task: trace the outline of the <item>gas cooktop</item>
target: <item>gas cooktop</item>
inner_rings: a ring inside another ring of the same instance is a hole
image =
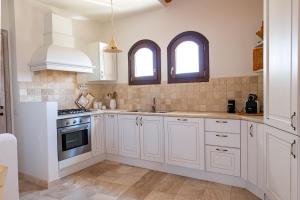
[[[61,110],[58,110],[58,114],[59,116],[62,115],[77,114],[88,112],[89,112],[88,110],[84,109],[65,109]]]

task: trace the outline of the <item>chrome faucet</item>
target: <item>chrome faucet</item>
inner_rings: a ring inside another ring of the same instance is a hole
[[[156,112],[156,98],[154,96],[153,101],[152,108],[152,112]]]

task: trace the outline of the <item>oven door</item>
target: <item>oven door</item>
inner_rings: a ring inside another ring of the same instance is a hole
[[[59,161],[60,161],[91,151],[91,137],[90,124],[85,124],[81,125],[73,126],[61,128],[58,129],[58,157]]]

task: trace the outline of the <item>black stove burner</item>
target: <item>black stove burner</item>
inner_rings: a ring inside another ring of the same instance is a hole
[[[74,114],[78,114],[86,112],[88,112],[88,110],[84,109],[66,109],[62,110],[58,110],[58,115],[65,115]]]

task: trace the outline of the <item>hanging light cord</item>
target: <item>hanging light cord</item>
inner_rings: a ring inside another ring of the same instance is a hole
[[[114,22],[114,13],[113,4],[113,0],[111,0],[111,17],[112,29],[112,33],[113,39],[115,37]]]

